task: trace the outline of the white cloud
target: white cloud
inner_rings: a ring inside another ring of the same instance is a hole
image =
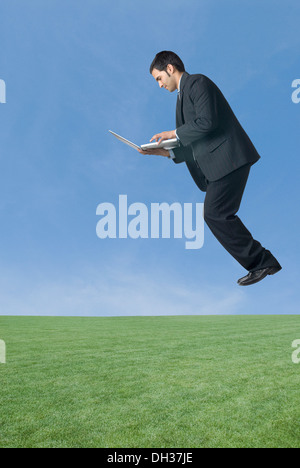
[[[188,281],[183,282],[179,275],[175,275],[161,270],[159,275],[152,271],[142,271],[131,272],[123,266],[109,267],[102,271],[83,273],[81,277],[73,277],[49,281],[43,280],[43,283],[35,283],[33,278],[28,282],[21,278],[11,281],[2,282],[2,292],[0,289],[0,310],[2,315],[54,315],[87,316],[162,315],[203,315],[234,314],[243,309],[243,305],[245,297],[243,291],[237,289],[229,291],[224,287],[212,287],[202,282],[192,284]]]

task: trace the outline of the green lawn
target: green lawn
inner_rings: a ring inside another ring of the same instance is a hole
[[[300,366],[292,363],[292,341],[300,338],[300,316],[198,316],[90,318],[46,317],[11,317],[1,316],[0,321],[0,338],[7,343],[7,364],[0,364],[1,399],[0,404],[0,447],[87,447],[134,448],[255,447],[300,447]]]

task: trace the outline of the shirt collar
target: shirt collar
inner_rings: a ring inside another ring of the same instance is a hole
[[[182,73],[179,83],[178,88],[178,93],[180,93],[180,86],[183,75]]]

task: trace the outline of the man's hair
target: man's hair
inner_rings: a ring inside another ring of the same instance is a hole
[[[163,51],[156,54],[156,55],[150,67],[150,74],[152,74],[154,68],[160,71],[166,71],[169,64],[174,66],[179,72],[185,72],[185,67],[182,61],[179,57],[178,55],[171,51]]]

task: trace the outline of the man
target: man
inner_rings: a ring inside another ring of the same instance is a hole
[[[165,149],[139,150],[141,154],[153,154],[172,158],[176,164],[185,162],[197,186],[206,193],[204,205],[204,218],[211,231],[223,246],[249,273],[237,281],[240,286],[252,285],[282,269],[276,258],[257,241],[253,237],[236,215],[239,209],[251,166],[261,158],[237,119],[225,98],[217,86],[207,77],[201,74],[191,75],[186,72],[183,62],[174,52],[164,51],[157,54],[150,67],[150,72],[161,87],[171,92],[178,90],[176,113],[176,130],[162,132],[154,135],[150,141],[161,141],[177,137],[180,146],[170,151]]]

